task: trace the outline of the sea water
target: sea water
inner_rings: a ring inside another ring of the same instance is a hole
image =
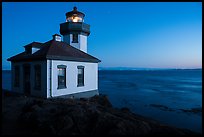
[[[202,70],[196,70],[103,70],[99,71],[99,93],[107,94],[111,102],[114,106],[119,108],[124,107],[128,107],[132,111],[136,113],[156,120],[162,123],[181,128],[186,128],[198,132],[202,133]],[[197,110],[196,112],[191,110]]]
[[[120,108],[125,107],[129,108],[133,112],[154,119],[164,124],[166,124],[180,128],[186,128],[197,132],[202,133],[202,69],[194,70],[179,70],[174,69],[170,70],[99,70],[99,93],[108,95],[109,98],[114,107]],[[3,89],[11,90],[11,71],[2,71],[2,85]]]

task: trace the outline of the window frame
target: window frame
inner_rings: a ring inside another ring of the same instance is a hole
[[[16,65],[18,66],[14,66],[14,87],[20,87],[20,66]],[[17,69],[19,70],[16,70]],[[18,73],[17,74],[17,72],[18,72]]]
[[[65,65],[58,65],[57,68],[57,77],[58,81],[57,79],[58,86],[57,89],[63,89],[67,88],[66,85],[66,70],[67,66]],[[59,69],[63,69],[64,71],[64,84],[62,85],[63,84],[58,84],[60,83],[59,80]]]
[[[42,82],[41,84],[42,80],[42,75],[41,77],[42,71],[41,66],[42,65],[38,64],[34,66],[34,89],[40,90],[42,86]],[[37,82],[37,75],[39,75],[39,81],[41,82]],[[36,84],[39,83],[39,85]]]
[[[84,81],[85,77],[84,79],[84,68],[86,67],[82,66],[77,66],[78,71],[77,78],[77,87],[81,87],[85,86]],[[79,77],[80,73],[79,75],[79,69],[82,69],[82,79],[81,77],[82,80],[80,82]]]

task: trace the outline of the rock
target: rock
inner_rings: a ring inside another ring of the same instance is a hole
[[[74,125],[73,120],[69,117],[71,116],[66,116],[64,117],[63,118],[63,124],[64,122],[63,126],[64,125],[62,129],[59,131],[58,135],[66,135],[70,133],[71,131],[72,126]]]
[[[29,128],[35,129],[37,133],[47,135],[190,135],[195,133],[187,130],[184,130],[162,125],[158,123],[141,116],[137,115],[133,113],[127,108],[123,108],[119,109],[113,108],[106,95],[100,95],[99,96],[95,96],[89,99],[52,99],[43,99],[45,100],[37,99],[29,100],[24,106],[22,110],[21,119],[22,123],[33,125]]]
[[[105,95],[100,95],[102,96],[96,95],[92,97],[91,96],[90,101],[93,102],[97,103],[105,107],[112,107],[112,105],[108,99],[109,98]]]
[[[38,111],[36,112],[42,111],[42,108],[36,104],[31,107],[31,111]]]
[[[30,112],[32,111],[31,107],[34,105],[32,101],[27,101],[29,102],[25,102],[27,103],[23,106],[22,111],[23,113]]]
[[[57,133],[57,131],[55,129],[52,124],[47,124],[49,123],[45,124],[45,122],[40,128],[38,132],[41,136],[41,134],[46,135],[56,135]]]
[[[123,112],[127,112],[126,113],[131,111],[128,109],[130,108],[125,107],[121,108],[122,113]]]
[[[184,109],[178,109],[180,110],[187,113],[192,113],[197,114],[202,113],[202,108],[200,108],[202,107],[198,108]]]
[[[63,117],[64,127],[67,129],[71,128],[73,125],[73,121],[71,117],[66,115],[66,116]]]

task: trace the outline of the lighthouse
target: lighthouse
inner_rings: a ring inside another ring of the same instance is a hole
[[[71,11],[66,13],[66,22],[61,24],[60,25],[60,34],[63,35],[63,41],[72,46],[86,53],[87,53],[87,37],[89,36],[90,32],[90,25],[85,23],[84,24],[84,20],[85,14],[83,13],[78,11],[76,6],[75,8],[74,6],[73,11]]]
[[[87,53],[87,38],[90,33],[90,25],[84,23],[85,14],[78,11],[75,6],[72,11],[66,13],[66,21],[60,24],[60,33],[61,35],[57,34],[52,35],[52,39],[46,42],[35,42],[29,43],[24,46],[25,50],[18,54],[9,58],[8,61],[11,61],[12,71],[12,91],[28,95],[36,96],[45,98],[60,97],[88,98],[95,95],[99,95],[98,88],[98,63],[102,61]],[[60,37],[62,34],[63,38]]]

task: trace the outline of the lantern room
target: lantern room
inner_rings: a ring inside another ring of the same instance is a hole
[[[78,9],[75,6],[72,11],[66,13],[66,22],[60,24],[60,34],[63,35],[63,41],[76,48],[86,53],[87,53],[87,37],[89,36],[90,32],[90,25],[85,23],[84,20],[85,14],[76,10]]]
[[[75,7],[74,6],[73,11],[69,12],[66,13],[66,22],[84,22],[84,18],[85,14],[81,12],[77,11],[77,7]]]

